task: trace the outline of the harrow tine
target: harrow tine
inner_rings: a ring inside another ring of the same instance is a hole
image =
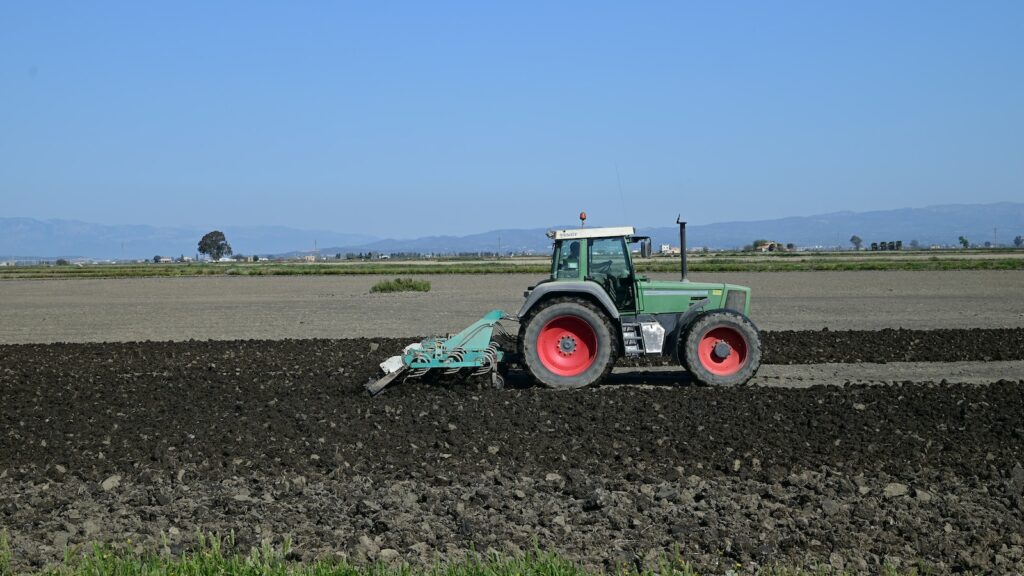
[[[451,351],[448,357],[445,361],[451,363],[462,362],[464,358],[464,350],[460,347]],[[445,369],[444,374],[446,375],[450,375],[458,373],[461,367],[452,367]]]

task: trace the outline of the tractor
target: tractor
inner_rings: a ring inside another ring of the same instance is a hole
[[[366,388],[374,396],[398,378],[415,379],[430,372],[491,374],[493,385],[500,387],[510,365],[515,364],[527,370],[540,384],[557,389],[575,389],[598,383],[608,375],[619,358],[649,355],[670,356],[699,382],[711,385],[734,386],[749,382],[760,366],[761,342],[759,331],[749,318],[750,288],[730,284],[690,282],[687,278],[685,223],[678,219],[680,234],[681,281],[653,280],[635,272],[631,247],[643,258],[651,257],[651,238],[637,235],[633,227],[586,228],[585,213],[581,213],[581,227],[548,231],[553,244],[550,277],[525,290],[524,303],[515,317],[496,309],[456,335],[445,338],[432,338],[408,346],[399,354],[380,364],[385,376],[367,383]],[[519,330],[513,337],[500,322],[518,320]]]

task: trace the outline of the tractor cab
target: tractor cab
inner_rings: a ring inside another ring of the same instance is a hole
[[[554,240],[550,281],[585,281],[592,282],[602,287],[620,313],[631,313],[637,310],[637,278],[631,258],[630,244],[640,243],[640,252],[646,255],[650,254],[650,238],[635,236],[633,227],[612,227],[608,228],[585,228],[550,231],[548,235]]]

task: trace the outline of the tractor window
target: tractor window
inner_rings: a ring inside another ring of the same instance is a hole
[[[629,310],[634,306],[632,280],[632,269],[626,255],[626,249],[624,239],[620,237],[610,238],[594,239],[590,241],[588,258],[589,276],[592,280],[602,285],[620,310]]]
[[[555,266],[555,278],[578,279],[580,276],[580,241],[576,240],[574,241],[565,241],[561,243],[558,251],[555,255],[556,259]]]

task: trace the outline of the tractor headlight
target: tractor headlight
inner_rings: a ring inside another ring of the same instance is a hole
[[[733,290],[726,293],[727,294],[724,307],[727,309],[736,311],[742,313],[744,312],[745,308],[747,293],[739,290]]]

